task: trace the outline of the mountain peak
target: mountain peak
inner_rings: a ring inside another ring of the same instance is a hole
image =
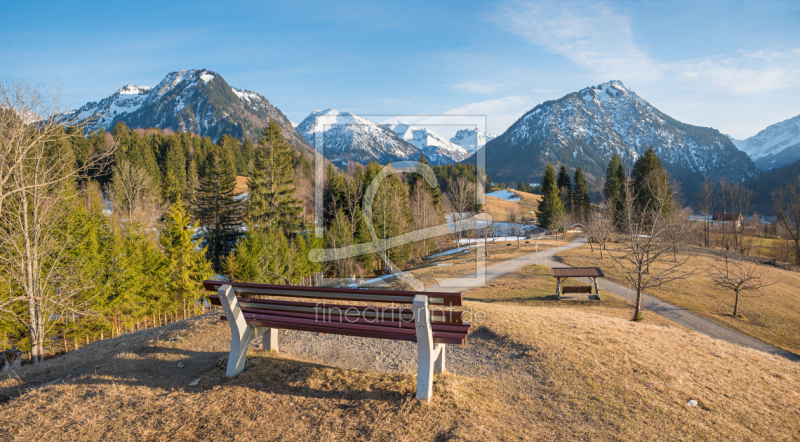
[[[271,118],[277,120],[286,137],[298,150],[307,151],[311,148],[296,131],[287,118],[264,97],[254,92],[234,88],[226,83],[220,75],[207,69],[182,69],[167,74],[155,87],[139,86],[128,84],[103,100],[89,103],[67,114],[81,122],[91,120],[90,129],[112,130],[119,121],[131,128],[168,128],[178,132],[190,132],[210,137],[215,141],[225,133],[238,138],[249,137],[255,139]]]
[[[757,170],[751,160],[736,148],[728,137],[711,128],[698,127],[679,122],[658,110],[618,80],[612,80],[538,105],[526,113],[502,135],[486,145],[487,169],[492,178],[504,181],[527,179],[534,181],[540,177],[546,163],[562,164],[573,170],[580,166],[595,186],[601,182],[608,161],[616,152],[628,166],[649,147],[653,147],[667,168],[683,183],[686,194],[693,195],[695,186],[706,176],[740,182],[756,174]]]

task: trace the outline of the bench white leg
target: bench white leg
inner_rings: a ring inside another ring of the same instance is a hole
[[[262,342],[263,349],[269,351],[273,351],[278,352],[278,329],[272,328],[265,328],[263,337]]]
[[[219,288],[218,293],[221,303],[231,329],[231,351],[229,357],[226,373],[227,377],[234,377],[238,375],[244,370],[249,342],[258,332],[254,328],[247,325],[240,308],[234,291],[232,287],[228,285],[224,285]]]
[[[445,344],[436,344],[438,355],[434,363],[434,373],[444,373],[446,369],[445,366]]]
[[[416,295],[413,301],[414,316],[418,350],[418,368],[416,398],[419,400],[429,401],[432,395],[433,371],[440,372],[444,372],[444,345],[440,344],[433,345],[433,338],[429,308],[428,297],[424,295]]]

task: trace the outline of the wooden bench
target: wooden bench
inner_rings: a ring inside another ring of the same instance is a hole
[[[464,344],[472,324],[463,322],[463,312],[450,309],[462,305],[461,293],[393,291],[232,283],[220,281],[204,281],[204,289],[218,293],[209,297],[211,304],[222,306],[225,313],[220,319],[228,321],[232,332],[231,349],[226,372],[227,377],[235,377],[244,370],[248,346],[251,340],[263,336],[264,349],[278,352],[278,329],[284,329],[363,337],[417,342],[418,356],[417,399],[429,400],[432,393],[433,373],[445,372],[445,344]],[[246,295],[302,299],[302,301],[253,298]],[[335,304],[329,301],[360,302],[370,305]],[[394,307],[408,303],[412,307]],[[389,307],[374,304],[392,304]]]
[[[584,293],[591,294],[592,292],[592,287],[590,286],[563,286],[562,289],[562,293],[566,294],[567,293]]]

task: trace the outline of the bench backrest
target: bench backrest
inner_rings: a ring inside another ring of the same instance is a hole
[[[562,289],[562,293],[590,293],[591,295],[592,290],[591,286],[563,286]]]
[[[203,282],[205,290],[216,291],[223,285],[230,285],[238,297],[242,295],[258,295],[331,300],[387,303],[406,304],[411,304],[415,296],[419,294],[428,296],[429,305],[449,307],[462,306],[462,293],[438,292],[424,292],[360,289],[316,287],[273,285],[228,282],[207,280]]]

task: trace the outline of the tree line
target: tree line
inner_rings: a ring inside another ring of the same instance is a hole
[[[319,270],[321,265],[307,261],[307,250],[322,245],[305,234],[305,200],[295,196],[298,176],[307,180],[312,164],[287,145],[276,122],[270,120],[258,144],[224,135],[217,142],[189,134],[155,130],[132,130],[119,123],[112,133],[88,130],[86,124],[79,124],[60,108],[60,96],[22,82],[0,82],[0,328],[4,342],[29,352],[34,363],[40,361],[50,349],[67,350],[87,342],[190,315],[203,309],[201,281],[213,276],[256,282],[300,283]],[[234,195],[237,174],[248,175],[249,193]]]

